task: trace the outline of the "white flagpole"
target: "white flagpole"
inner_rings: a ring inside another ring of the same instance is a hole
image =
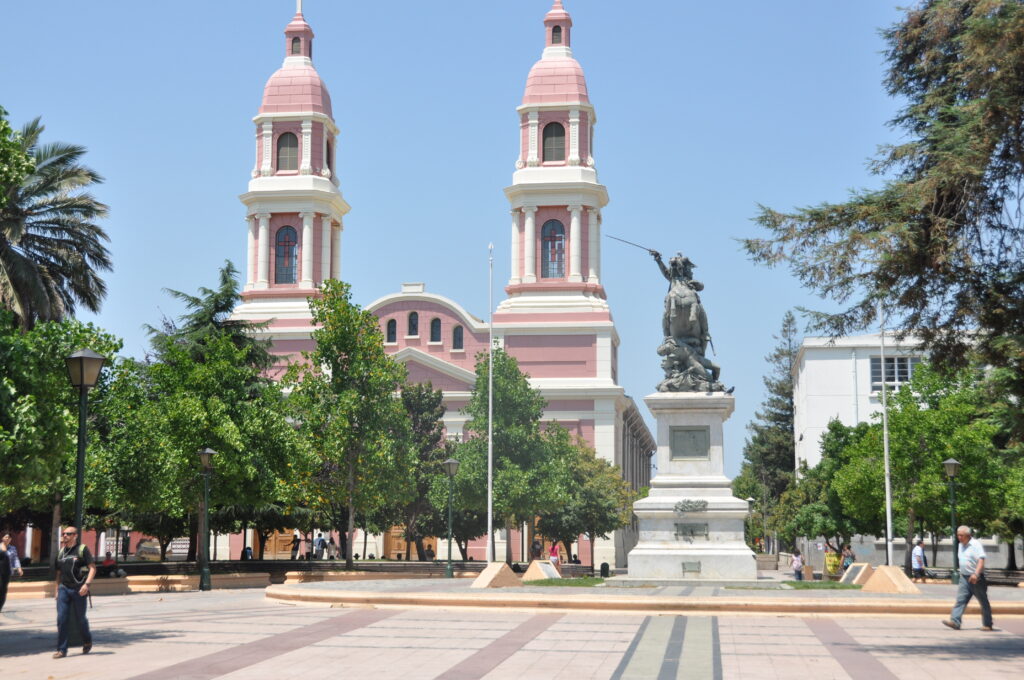
[[[882,395],[881,399],[882,403],[883,439],[884,463],[885,500],[886,522],[886,549],[887,565],[893,566],[893,530],[892,507],[891,475],[890,464],[890,447],[887,402],[887,381],[885,357],[885,327],[883,322],[881,305],[879,301],[880,347],[881,381]]]
[[[488,304],[489,316],[488,326],[489,330],[488,369],[488,421],[487,478],[487,563],[495,562],[494,547],[493,506],[493,348],[494,344],[493,329],[493,242],[488,245],[489,255],[489,300]]]

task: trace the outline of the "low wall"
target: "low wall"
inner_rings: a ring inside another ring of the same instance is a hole
[[[119,578],[95,578],[90,588],[94,596],[123,595],[134,593],[159,592],[180,592],[197,591],[199,587],[199,575],[137,575]],[[211,585],[213,589],[264,588],[270,585],[270,573],[242,573],[240,574],[211,574]],[[8,599],[37,599],[54,597],[55,584],[51,581],[15,581],[10,584]]]

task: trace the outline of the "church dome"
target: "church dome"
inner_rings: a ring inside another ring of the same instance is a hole
[[[571,57],[550,57],[539,60],[531,69],[528,76],[522,104],[529,105],[584,103],[589,104],[587,87],[583,69],[577,60]]]
[[[298,58],[294,64],[287,63],[272,75],[266,84],[259,113],[305,112],[312,111],[332,117],[332,106],[329,92],[317,72],[306,59]]]

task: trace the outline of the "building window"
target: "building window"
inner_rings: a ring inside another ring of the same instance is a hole
[[[295,134],[287,132],[279,135],[277,146],[277,171],[293,171],[298,169],[298,140]]]
[[[298,37],[293,37],[291,43],[291,55],[301,55],[301,39]]]
[[[386,343],[397,343],[397,321],[394,319],[388,319],[386,326]]]
[[[292,226],[284,226],[277,231],[276,238],[275,263],[275,283],[293,284],[297,281],[297,232]]]
[[[329,140],[326,144],[326,166],[333,174],[333,168],[332,145]]]
[[[430,342],[437,343],[441,342],[441,321],[438,317],[431,320],[430,327]]]
[[[543,130],[543,161],[548,162],[565,161],[565,128],[559,123],[553,122],[546,125]]]
[[[564,226],[557,220],[549,220],[542,226],[541,278],[565,278],[565,237]]]
[[[900,386],[909,382],[912,378],[915,368],[920,362],[922,358],[915,356],[888,356],[884,358],[885,370],[884,380],[887,390],[898,390]],[[882,370],[882,357],[871,357],[871,392],[881,392],[883,379]]]
[[[554,26],[552,30],[552,44],[555,45],[562,44],[562,26]]]
[[[456,325],[453,330],[452,347],[453,350],[464,350],[464,328],[460,325]]]
[[[419,335],[418,330],[418,312],[411,312],[408,316],[407,335],[411,337],[415,337]]]

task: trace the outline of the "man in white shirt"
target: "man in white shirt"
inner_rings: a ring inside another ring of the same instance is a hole
[[[987,583],[984,573],[986,555],[979,541],[972,537],[970,527],[960,526],[957,531],[960,578],[957,599],[949,620],[944,620],[943,624],[956,630],[960,629],[962,616],[966,607],[972,596],[977,598],[982,610],[982,631],[993,631],[993,622],[991,609],[987,596]]]
[[[912,551],[912,566],[913,580],[916,582],[924,582],[925,576],[925,558],[923,545],[924,541],[919,539]]]

